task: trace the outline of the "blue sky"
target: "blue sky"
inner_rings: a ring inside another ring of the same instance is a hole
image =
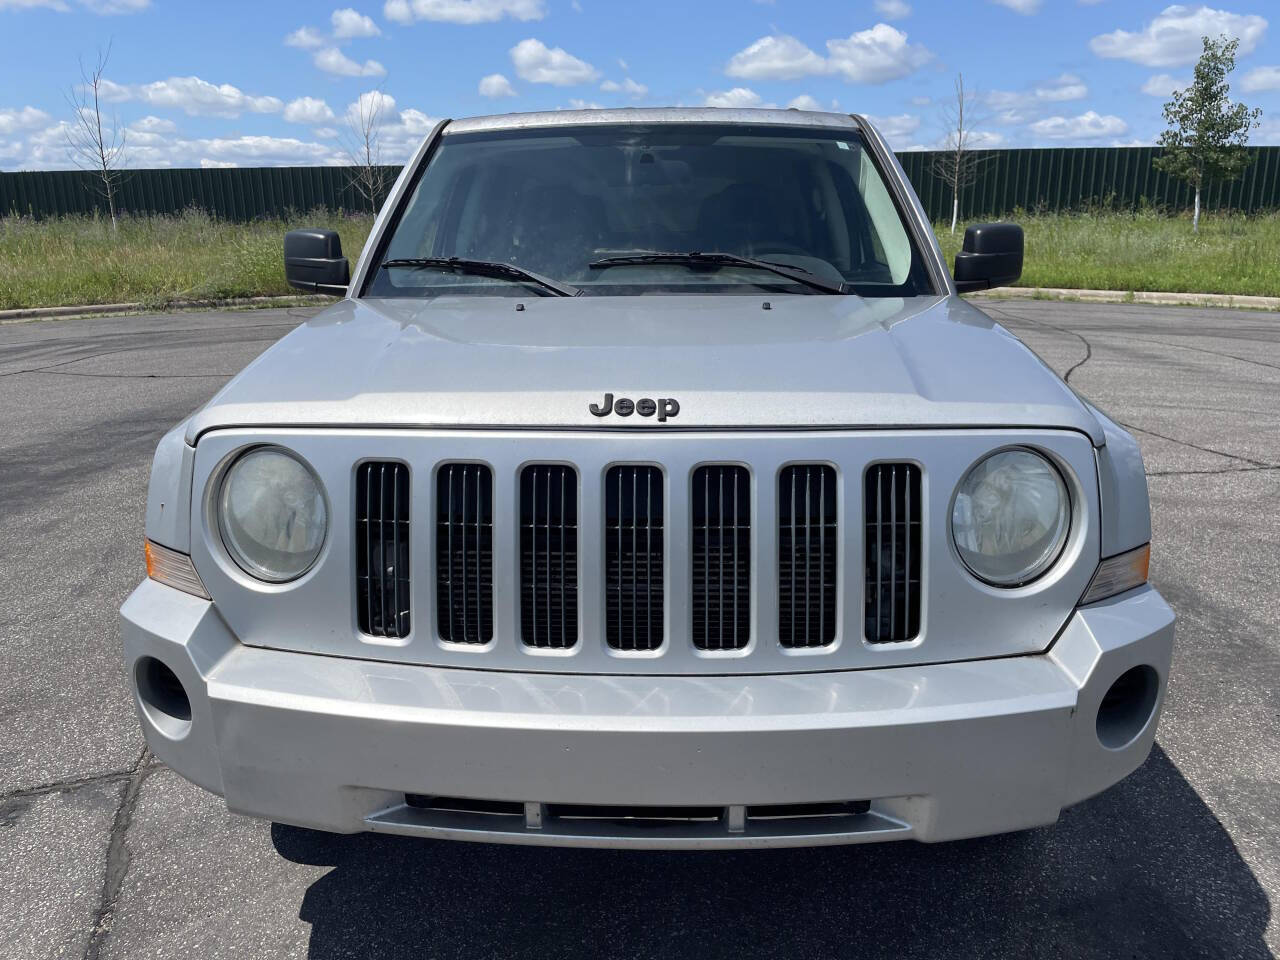
[[[1244,0],[1227,8],[1122,0],[771,0],[349,0],[336,3],[148,0],[0,0],[0,170],[69,167],[63,127],[72,115],[64,94],[79,77],[77,59],[91,60],[110,41],[109,109],[125,129],[130,167],[342,163],[353,103],[382,104],[384,160],[401,162],[437,117],[589,105],[794,105],[872,114],[898,149],[932,147],[944,137],[939,105],[951,98],[957,71],[976,95],[978,142],[993,146],[1150,144],[1162,128],[1160,108],[1170,89],[1188,79],[1203,35],[1226,32],[1242,39],[1233,93],[1265,112],[1255,143],[1280,143],[1280,25],[1274,0]]]

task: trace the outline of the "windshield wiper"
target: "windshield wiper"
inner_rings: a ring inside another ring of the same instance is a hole
[[[557,296],[572,297],[581,295],[582,291],[577,287],[551,279],[510,263],[454,257],[424,257],[420,258],[397,258],[384,261],[381,265],[382,269],[399,267],[410,268],[437,268],[451,271],[459,274],[481,276],[518,282],[533,283]]]
[[[776,263],[729,253],[692,251],[684,253],[678,252],[654,252],[608,257],[589,263],[589,269],[604,269],[616,266],[660,264],[676,264],[718,266],[741,266],[769,272],[790,279],[814,289],[831,294],[847,294],[849,290],[846,284],[822,278],[801,267]]]

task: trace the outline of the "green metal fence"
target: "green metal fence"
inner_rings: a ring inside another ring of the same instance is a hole
[[[1159,148],[1067,148],[976,151],[977,181],[961,193],[962,219],[1002,216],[1017,209],[1059,211],[1104,204],[1123,210],[1149,205],[1173,210],[1190,206],[1191,189],[1152,167]],[[368,208],[352,184],[351,170],[339,167],[266,167],[262,168],[161,169],[128,171],[120,188],[117,208],[131,214],[173,214],[195,206],[221,219],[244,220],[323,208],[352,211]],[[79,171],[0,173],[0,214],[42,217],[105,211],[105,202],[89,173]],[[1210,184],[1201,200],[1205,209],[1252,212],[1280,209],[1280,147],[1250,147],[1254,159],[1240,180]],[[898,156],[928,212],[936,220],[950,218],[951,190],[934,172],[937,153],[909,151]],[[400,168],[389,167],[386,171],[394,177]]]

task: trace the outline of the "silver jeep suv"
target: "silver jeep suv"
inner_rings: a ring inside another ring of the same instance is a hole
[[[1175,617],[1147,581],[1150,528],[1144,469],[1135,441],[958,293],[1014,281],[1022,271],[1022,232],[1010,223],[971,227],[950,274],[919,203],[884,140],[863,117],[792,111],[633,109],[501,116],[440,123],[402,171],[352,271],[333,232],[300,230],[285,238],[286,274],[295,287],[343,297],[268,350],[158,445],[145,521],[149,575],[122,607],[124,648],[147,741],[159,758],[239,812],[321,829],[523,843],[664,848],[754,847],[913,839],[937,841],[1042,825],[1136,769],[1150,751],[1167,681]]]

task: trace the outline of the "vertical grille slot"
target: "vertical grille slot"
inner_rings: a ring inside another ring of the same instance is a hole
[[[493,638],[493,580],[492,529],[493,517],[492,472],[488,466],[466,463],[448,463],[440,466],[437,476],[437,619],[440,638],[450,643],[485,644]]]
[[[922,524],[921,475],[919,466],[903,463],[874,464],[867,470],[864,483],[865,565],[865,638],[872,643],[903,642],[919,635],[921,599],[920,585]]]
[[[403,638],[410,633],[410,573],[409,472],[407,466],[393,462],[365,462],[356,469],[355,524],[358,625],[361,632],[374,637]]]
[[[607,471],[605,497],[606,637],[610,648],[625,651],[646,651],[658,649],[663,641],[664,598],[663,593],[663,473],[658,467],[638,465],[614,466]]]
[[[692,487],[692,588],[691,592],[693,645],[700,650],[740,650],[748,644],[750,637],[750,473],[742,466],[715,465],[700,467],[694,472]]]
[[[554,465],[529,465],[522,470],[520,482],[521,631],[523,643],[531,648],[566,649],[576,645],[578,632],[577,472],[571,467]]]
[[[834,468],[820,464],[801,464],[783,468],[779,477],[779,641],[786,648],[818,647],[832,644],[836,633],[836,601],[838,538],[836,474]]]

